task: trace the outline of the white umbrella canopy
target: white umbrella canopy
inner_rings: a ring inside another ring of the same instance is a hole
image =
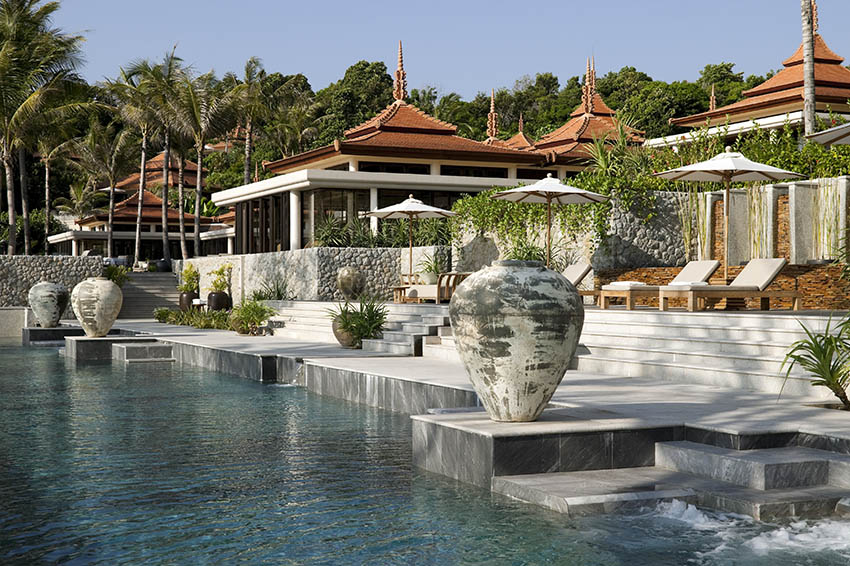
[[[850,123],[846,123],[814,134],[807,135],[806,138],[822,145],[828,146],[835,145],[845,145],[850,144]]]
[[[746,158],[740,153],[734,152],[727,146],[724,152],[717,155],[708,160],[666,171],[653,174],[662,178],[677,181],[694,181],[723,182],[725,186],[724,211],[724,275],[728,280],[728,246],[729,210],[728,212],[730,187],[731,181],[777,181],[793,177],[805,177],[805,175],[756,162]]]
[[[547,203],[547,232],[546,263],[549,268],[551,257],[551,204],[584,204],[609,200],[607,196],[562,184],[559,179],[553,178],[550,172],[547,177],[538,181],[533,184],[503,191],[493,194],[492,198],[514,202],[533,203]]]
[[[411,193],[408,198],[400,203],[365,213],[368,216],[372,216],[383,219],[398,219],[405,218],[409,220],[409,274],[412,279],[413,269],[412,263],[413,253],[412,226],[413,219],[428,218],[447,218],[455,215],[457,213],[428,205],[417,199],[416,200]]]

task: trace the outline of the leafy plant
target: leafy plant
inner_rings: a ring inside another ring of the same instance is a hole
[[[181,277],[182,282],[176,287],[180,292],[189,293],[195,293],[199,292],[200,273],[192,263],[187,263],[185,268],[182,270]]]
[[[344,247],[346,244],[346,227],[342,220],[329,212],[316,226],[314,230],[314,246],[323,247]]]
[[[123,288],[123,286],[129,278],[130,268],[126,266],[110,265],[104,266],[103,275],[117,285],[119,288]]]
[[[376,297],[361,295],[357,309],[348,300],[343,304],[339,304],[334,308],[328,310],[329,317],[336,322],[340,330],[350,334],[356,339],[355,347],[359,349],[362,345],[362,340],[380,337],[388,314],[388,310],[385,304]]]
[[[158,322],[178,325],[191,326],[200,329],[214,329],[227,330],[231,328],[229,318],[231,314],[226,311],[206,311],[198,309],[190,309],[186,312],[164,308],[156,308],[153,313],[154,317]]]
[[[284,277],[270,280],[266,280],[261,283],[260,289],[253,291],[250,298],[255,301],[272,300],[280,301],[284,300],[288,301],[297,299],[295,293],[290,290],[288,278]]]
[[[227,263],[222,265],[218,268],[207,273],[213,277],[213,278],[208,289],[213,292],[227,292],[230,288],[232,271],[233,269],[231,264]]]
[[[256,300],[250,300],[242,302],[239,306],[232,308],[229,320],[232,329],[241,334],[249,334],[253,336],[259,335],[259,328],[262,323],[275,314],[275,310]]]
[[[419,263],[418,268],[421,272],[428,273],[439,274],[447,271],[443,259],[436,254],[425,254]]]
[[[153,314],[154,319],[158,322],[163,323],[167,323],[172,317],[171,313],[175,312],[168,308],[164,307],[159,307],[154,309]]]
[[[823,332],[814,332],[801,322],[801,326],[806,334],[806,338],[794,342],[783,362],[782,368],[787,367],[783,389],[793,367],[799,364],[810,376],[811,385],[827,387],[841,402],[845,410],[850,410],[850,400],[847,395],[847,387],[850,382],[850,318],[845,318],[835,328],[836,332],[832,332],[830,317]]]

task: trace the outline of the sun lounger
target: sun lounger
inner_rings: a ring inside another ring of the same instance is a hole
[[[662,287],[655,285],[648,285],[640,282],[628,281],[618,281],[602,287],[600,294],[600,307],[607,310],[612,298],[624,298],[627,310],[633,310],[635,306],[635,299],[640,297],[645,298],[654,298],[658,296],[659,291]],[[669,286],[694,285],[707,285],[707,281],[720,265],[717,260],[690,261],[671,282]]]
[[[691,311],[704,309],[706,299],[736,299],[759,298],[761,310],[770,310],[770,298],[788,298],[792,300],[792,310],[800,310],[800,295],[798,291],[766,290],[788,261],[783,258],[772,258],[768,259],[751,259],[737,277],[728,285],[671,285],[659,288],[659,302],[661,310],[666,310],[669,298],[687,298],[687,309]]]
[[[576,287],[581,296],[587,296],[598,297],[600,291],[596,290],[582,290],[578,288],[581,283],[585,279],[592,269],[591,264],[580,262],[568,266],[561,274]]]
[[[402,284],[394,288],[394,303],[419,303],[430,300],[434,301],[438,304],[444,301],[450,300],[455,288],[471,273],[449,272],[439,274],[437,284],[421,284],[417,274],[414,274],[413,285],[408,280],[408,276],[402,275]]]

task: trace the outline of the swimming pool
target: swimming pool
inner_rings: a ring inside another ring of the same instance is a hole
[[[51,349],[25,349],[7,342],[0,344],[0,564],[66,563],[71,564],[361,564],[532,565],[785,564],[844,565],[850,561],[850,521],[825,521],[763,525],[741,517],[705,513],[677,502],[638,513],[573,520],[416,470],[411,465],[409,420],[406,416],[313,395],[299,388],[265,385],[189,366],[124,368],[107,364],[69,366]]]

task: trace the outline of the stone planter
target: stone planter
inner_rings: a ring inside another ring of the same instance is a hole
[[[69,295],[67,288],[60,284],[43,281],[31,287],[28,294],[28,302],[36,317],[41,328],[55,328],[68,305]]]
[[[171,272],[171,261],[164,259],[156,260],[156,272]]]
[[[199,298],[198,292],[181,292],[179,295],[179,307],[181,311],[185,312],[193,307],[193,300]]]
[[[366,282],[365,277],[358,269],[352,266],[343,266],[337,273],[336,282],[338,288],[346,300],[353,300],[360,296],[364,291]]]
[[[71,294],[71,304],[75,314],[87,336],[92,337],[101,337],[106,336],[117,318],[122,305],[123,297],[121,290],[115,283],[104,277],[95,277],[86,279],[75,286]]]
[[[584,321],[584,312],[580,297],[573,285],[559,273],[544,268],[540,261],[495,261],[491,266],[472,274],[457,288],[450,302],[450,318],[457,347],[473,386],[492,420],[507,422],[535,421],[546,406],[564,375],[576,349]]]
[[[351,333],[343,331],[339,327],[338,321],[335,318],[332,323],[332,327],[333,333],[340,345],[345,348],[353,349],[357,349],[357,339]]]
[[[432,285],[437,283],[438,275],[437,273],[427,272],[418,274],[423,283],[427,285]]]
[[[209,293],[207,299],[207,306],[209,310],[215,311],[228,310],[231,305],[231,300],[228,294],[225,292],[212,291],[214,292]]]

